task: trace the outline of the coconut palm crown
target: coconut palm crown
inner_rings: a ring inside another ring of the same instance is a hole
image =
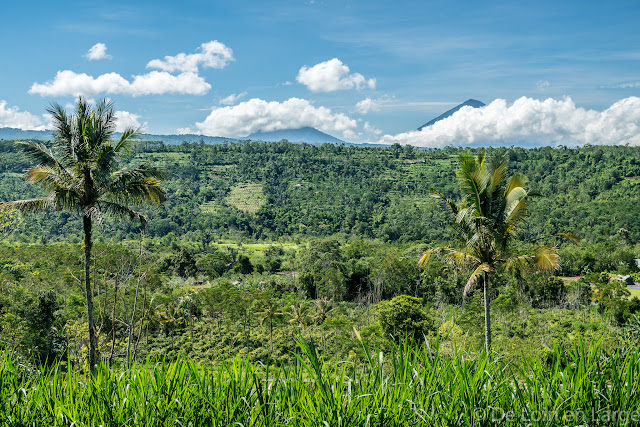
[[[129,152],[132,143],[137,137],[135,128],[126,128],[117,141],[112,141],[116,130],[116,119],[113,104],[103,99],[92,106],[80,96],[74,113],[68,114],[59,104],[52,104],[46,111],[52,116],[53,134],[54,140],[51,149],[44,144],[30,141],[17,142],[26,154],[36,165],[25,173],[26,181],[41,186],[48,195],[43,197],[0,203],[0,209],[15,209],[25,212],[32,212],[48,210],[76,212],[83,218],[85,261],[85,285],[89,330],[89,366],[93,372],[95,364],[96,333],[93,318],[93,304],[89,270],[92,241],[92,222],[102,225],[104,213],[139,220],[144,226],[147,220],[141,213],[131,209],[128,205],[138,205],[146,202],[161,203],[164,199],[164,190],[160,187],[165,173],[147,163],[131,169],[119,166],[124,156]]]
[[[485,326],[485,346],[488,354],[491,350],[490,300],[489,296],[490,276],[500,267],[508,269],[525,268],[552,272],[560,266],[560,260],[555,248],[544,245],[535,248],[532,254],[515,255],[511,249],[512,238],[523,225],[528,214],[527,203],[530,198],[539,195],[525,188],[527,181],[523,175],[516,173],[507,179],[508,158],[506,154],[487,160],[485,150],[475,156],[469,153],[463,153],[459,159],[459,166],[456,172],[462,199],[458,204],[431,188],[432,195],[446,202],[455,217],[453,225],[458,246],[430,249],[424,252],[419,261],[419,265],[424,266],[433,254],[440,256],[444,261],[460,270],[472,271],[463,290],[464,296],[481,281],[484,290]]]

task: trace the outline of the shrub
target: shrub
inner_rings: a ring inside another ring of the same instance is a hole
[[[434,322],[422,305],[422,299],[413,297],[406,295],[400,295],[390,300],[386,300],[379,303],[375,306],[375,311],[383,331],[387,336],[391,336],[394,340],[398,341],[406,338],[418,340],[422,339],[424,335],[434,331]]]

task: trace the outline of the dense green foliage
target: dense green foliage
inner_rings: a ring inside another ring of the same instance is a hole
[[[149,214],[150,222],[148,232],[151,236],[181,236],[200,241],[210,239],[207,234],[266,239],[330,235],[341,233],[390,241],[440,241],[449,239],[447,215],[429,195],[429,188],[433,186],[452,199],[458,199],[455,173],[458,148],[426,151],[410,147],[370,148],[328,145],[317,146],[279,143],[240,143],[218,145],[184,144],[179,146],[145,143],[139,146],[131,161],[148,160],[164,167],[170,174],[167,203]],[[632,244],[640,240],[640,222],[636,221],[640,191],[640,147],[587,146],[582,148],[488,149],[488,156],[492,158],[508,151],[510,174],[517,171],[528,177],[533,190],[546,196],[531,205],[531,219],[521,237],[526,240],[548,239],[560,232],[573,232],[591,242],[607,242],[613,237]],[[22,181],[21,174],[30,165],[9,141],[0,141],[0,200],[11,200],[38,193]],[[22,234],[45,242],[75,235],[70,215],[53,215],[40,219]],[[107,228],[107,235],[130,236],[138,230],[134,225],[118,224]],[[251,208],[240,211],[230,195],[236,196],[241,189],[248,196],[254,196]]]

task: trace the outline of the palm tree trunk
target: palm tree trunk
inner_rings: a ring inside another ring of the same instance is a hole
[[[486,272],[484,272],[484,299],[485,321],[485,344],[487,355],[490,355],[491,351],[491,332],[490,309],[489,286],[489,274]]]
[[[273,354],[273,317],[270,317],[270,349],[271,353],[269,354]]]
[[[84,243],[85,257],[84,263],[85,271],[85,290],[87,306],[89,337],[89,348],[88,363],[92,375],[95,370],[95,358],[96,346],[95,327],[93,315],[93,298],[90,280],[90,260],[92,244],[92,226],[91,219],[86,213],[83,217]]]

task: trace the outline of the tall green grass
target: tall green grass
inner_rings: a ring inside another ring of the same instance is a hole
[[[471,426],[640,425],[640,350],[606,354],[595,345],[581,344],[569,349],[556,347],[545,361],[526,359],[517,364],[504,363],[500,358],[460,354],[442,354],[425,346],[399,345],[391,355],[373,351],[365,345],[366,362],[359,364],[325,361],[319,356],[313,343],[300,340],[296,365],[277,367],[246,363],[241,357],[226,361],[215,367],[205,367],[188,360],[171,363],[143,363],[126,370],[111,369],[106,365],[100,366],[93,378],[54,366],[39,373],[28,370],[6,355],[0,359],[0,424],[14,426],[303,426]]]

